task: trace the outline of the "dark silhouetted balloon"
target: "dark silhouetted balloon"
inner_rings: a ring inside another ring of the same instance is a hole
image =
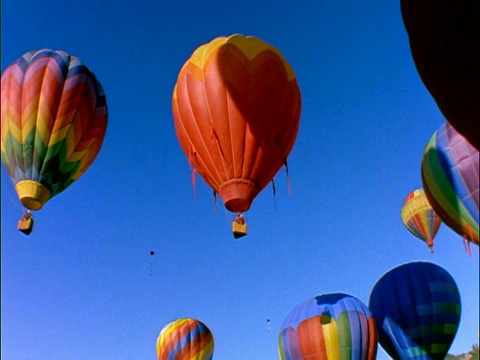
[[[426,87],[435,100],[440,110],[453,127],[469,141],[476,149],[480,151],[480,133],[478,129],[480,118],[480,1],[476,0],[401,0],[401,10],[404,23],[409,39],[412,56],[419,74]]]
[[[379,342],[385,351],[394,359],[407,359],[418,360],[433,359],[444,360],[458,330],[461,312],[461,301],[458,288],[453,278],[446,270],[439,266],[428,262],[412,262],[394,268],[382,276],[374,286],[370,294],[369,307],[377,325]]]

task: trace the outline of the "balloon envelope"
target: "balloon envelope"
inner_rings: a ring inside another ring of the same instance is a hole
[[[375,324],[367,306],[353,296],[339,293],[317,296],[300,304],[287,316],[282,325],[278,340],[279,358],[283,360],[322,359],[328,360],[335,359],[376,359],[377,341]]]
[[[467,239],[478,245],[479,239],[479,152],[460,135],[447,121],[434,133],[426,147],[421,164],[421,172],[423,187],[429,202],[436,213],[448,227]]]
[[[78,58],[63,51],[54,51],[47,48],[26,53],[7,67],[1,77],[1,149],[2,161],[23,205],[32,210],[38,210],[52,197],[60,193],[81,176],[95,159],[101,147],[106,130],[107,120],[107,108],[105,95],[102,87],[94,75]]]
[[[161,331],[157,339],[156,348],[158,360],[211,360],[213,356],[214,346],[214,341],[212,333],[205,324],[198,320],[190,318],[181,318],[173,321],[167,324]]]
[[[219,37],[199,47],[181,69],[173,93],[172,104],[175,128],[179,142],[190,163],[206,182],[223,200],[227,209],[233,212],[243,212],[249,209],[253,200],[286,162],[297,136],[299,125],[301,102],[299,87],[293,70],[278,50],[258,38],[233,35],[229,37]]]
[[[478,126],[480,115],[480,47],[478,23],[480,23],[480,0],[400,0],[403,20],[409,37],[412,56],[419,74],[424,84],[435,100],[439,108],[445,117],[459,133],[463,135],[476,149],[480,151],[480,132]]]
[[[461,302],[458,288],[453,278],[446,270],[439,266],[428,262],[413,262],[396,267],[382,276],[374,286],[370,294],[369,305],[377,326],[379,342],[385,351],[394,359],[426,359],[445,359],[449,349],[455,337],[459,325],[461,312]]]
[[[407,196],[401,210],[401,218],[406,228],[414,235],[421,240],[427,243],[427,244],[433,252],[433,240],[441,224],[441,219],[434,211],[428,201],[423,189],[416,189]]]

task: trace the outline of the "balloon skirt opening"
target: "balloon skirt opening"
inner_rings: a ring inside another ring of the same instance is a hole
[[[23,206],[31,210],[37,210],[41,209],[44,204],[50,197],[50,192],[45,186],[38,182],[31,180],[23,180],[18,182],[15,186],[16,191],[19,199]]]
[[[219,191],[220,196],[224,202],[225,206],[229,211],[237,213],[241,213],[245,212],[249,209],[254,198],[259,192],[259,189],[257,185],[251,181],[244,179],[234,179],[226,182],[221,185]]]

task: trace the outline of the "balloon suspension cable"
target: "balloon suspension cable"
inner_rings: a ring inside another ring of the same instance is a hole
[[[245,224],[245,222],[244,215],[242,213],[238,212],[235,215],[234,221],[241,225]]]
[[[33,215],[31,210],[29,209],[23,209],[23,213],[20,219],[21,222],[27,222],[31,218],[33,222]]]
[[[285,160],[285,163],[284,163],[286,171],[287,179],[287,183],[288,195],[291,195],[291,183],[289,173],[287,160]]]
[[[466,235],[464,235],[463,238],[464,245],[466,253],[471,257],[473,257],[473,253],[470,242],[471,242],[469,238],[468,239]]]
[[[217,194],[215,190],[213,192],[213,196],[214,204],[213,203],[214,210],[213,208],[214,212],[214,215],[216,215],[216,211],[217,199]]]
[[[275,184],[273,179],[271,180],[272,186],[273,197],[274,203],[274,209],[276,213],[276,189]]]
[[[196,170],[190,162],[191,172],[191,179],[193,191],[194,203],[196,202]]]

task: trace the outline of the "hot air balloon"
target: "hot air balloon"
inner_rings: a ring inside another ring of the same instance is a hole
[[[173,93],[172,105],[175,128],[180,145],[193,168],[222,199],[227,209],[237,214],[232,226],[236,238],[246,234],[246,224],[238,221],[243,219],[240,215],[249,209],[254,199],[273,178],[282,166],[287,164],[287,158],[294,145],[298,133],[301,108],[301,96],[294,71],[277,49],[257,38],[240,35],[234,35],[227,37],[219,37],[197,48],[181,69]]]
[[[435,100],[440,110],[453,127],[469,141],[476,149],[480,151],[480,134],[478,127],[480,116],[480,46],[478,25],[480,21],[480,2],[476,0],[400,0],[403,21],[409,38],[411,53],[418,72],[426,87]]]
[[[107,108],[105,95],[102,87],[91,70],[82,63],[80,59],[65,52],[45,49],[26,53],[7,67],[1,77],[1,150],[2,162],[15,188],[21,204],[29,210],[39,210],[50,199],[63,191],[83,174],[95,159],[101,147],[106,130],[107,120]],[[28,219],[21,218],[18,228],[28,234],[33,223],[28,223]]]
[[[300,304],[287,316],[282,325],[278,340],[279,360],[327,359],[375,359],[377,350],[377,339],[375,323],[367,306],[355,297],[340,293],[317,296]]]
[[[426,147],[422,161],[421,172],[423,187],[429,202],[434,210],[446,225],[461,236],[477,245],[479,244],[479,152],[447,122],[434,133]],[[467,250],[471,251],[468,245]]]
[[[424,190],[420,188],[413,191],[407,196],[401,210],[401,218],[406,228],[414,235],[422,241],[426,242],[431,252],[433,252],[433,240],[442,222],[439,216],[434,212],[425,195]]]
[[[453,278],[446,270],[439,266],[428,262],[412,262],[397,267],[384,274],[373,287],[370,295],[369,306],[377,326],[379,343],[388,354],[394,359],[403,359],[420,360],[433,359],[444,360],[456,334],[459,325],[461,312],[461,302],[458,288]]]
[[[167,324],[161,331],[157,339],[156,348],[158,360],[212,360],[214,349],[214,342],[213,335],[205,324],[198,320],[190,318],[181,318],[173,321]]]

